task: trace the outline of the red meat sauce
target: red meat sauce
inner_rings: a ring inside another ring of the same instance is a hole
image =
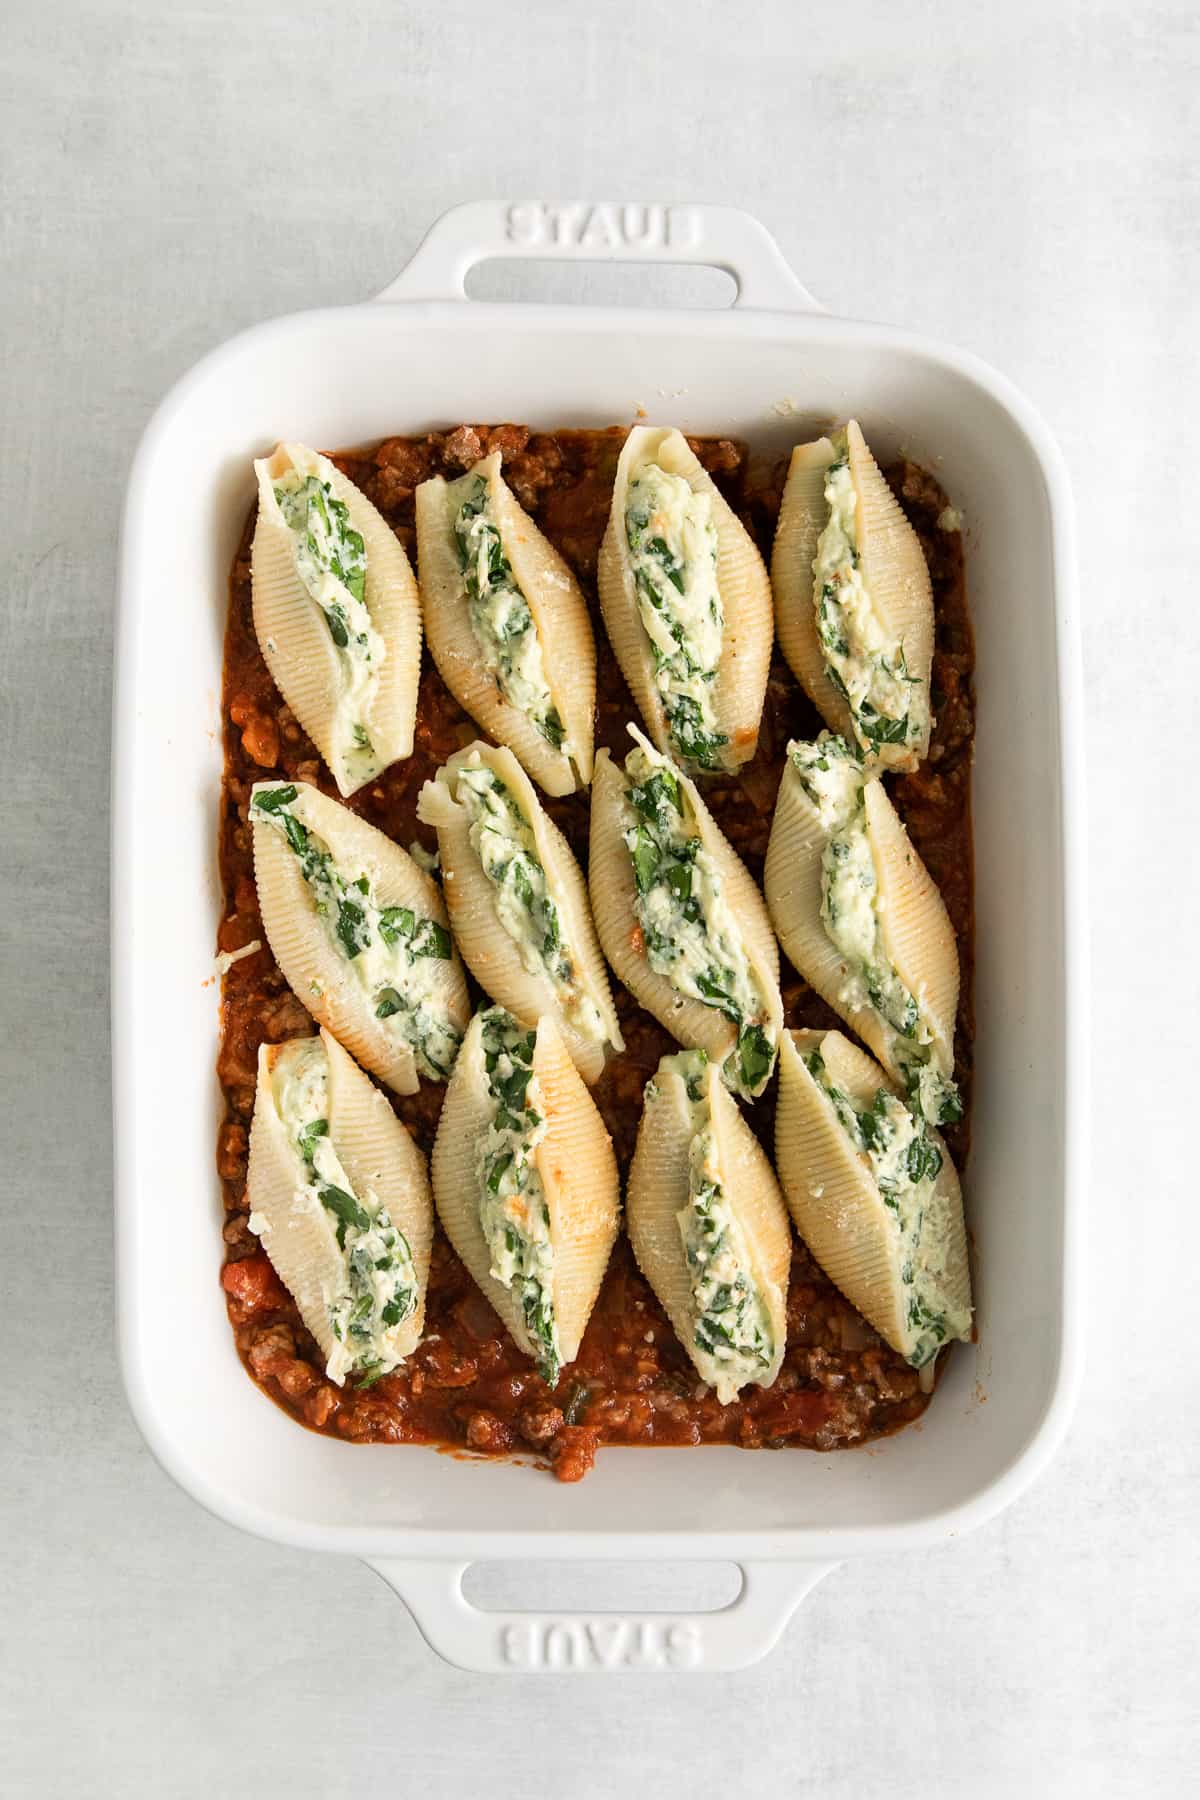
[[[289,991],[265,944],[254,882],[247,808],[252,782],[270,776],[311,782],[337,797],[328,772],[268,675],[252,626],[250,573],[251,515],[231,571],[223,692],[225,767],[221,802],[220,859],[225,901],[218,948],[233,952],[258,939],[264,947],[234,964],[224,978],[219,1076],[227,1106],[216,1153],[225,1206],[223,1286],[239,1352],[252,1378],[303,1425],[353,1442],[430,1443],[484,1454],[537,1453],[563,1481],[582,1477],[602,1444],[793,1446],[824,1450],[862,1443],[908,1424],[928,1405],[915,1373],[860,1317],[796,1241],[789,1283],[787,1353],[775,1383],[722,1406],[698,1377],[622,1237],[616,1247],[577,1358],[552,1392],[516,1347],[440,1232],[435,1237],[423,1342],[403,1366],[365,1390],[330,1383],[317,1347],[247,1224],[247,1149],[259,1044],[311,1034],[311,1017]],[[624,429],[532,433],[522,426],[467,426],[335,455],[337,466],[369,496],[414,557],[413,489],[430,475],[456,476],[490,450],[501,450],[506,481],[577,574],[594,614],[598,664],[597,743],[624,755],[637,714],[607,642],[595,602],[595,567]],[[970,823],[973,647],[964,587],[960,536],[936,525],[947,498],[929,474],[903,461],[886,474],[922,541],[932,576],[937,629],[933,674],[935,728],[929,758],[919,773],[889,780],[889,791],[942,892],[958,935],[963,974],[956,1041],[957,1077],[968,1104],[971,1084],[972,861]],[[718,823],[759,879],[787,740],[816,733],[822,723],[778,656],[771,671],[757,756],[737,777],[708,779],[704,789]],[[350,799],[349,806],[406,847],[435,838],[415,817],[419,789],[450,753],[479,736],[425,657],[414,753]],[[632,1156],[645,1081],[674,1043],[624,990],[615,992],[627,1052],[610,1063],[594,1091],[624,1172]],[[768,555],[787,465],[756,463],[736,441],[692,439],[697,455]],[[428,1082],[410,1099],[388,1097],[424,1152],[431,1147],[445,1088]],[[785,964],[783,998],[788,1025],[829,1026],[839,1021]],[[545,802],[586,868],[588,798],[584,795]],[[775,1099],[769,1091],[745,1115],[770,1150]],[[957,1161],[967,1153],[967,1120],[946,1133]]]

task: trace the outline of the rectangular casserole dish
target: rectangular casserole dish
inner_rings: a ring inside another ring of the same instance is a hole
[[[729,1668],[750,1662],[772,1644],[799,1598],[838,1558],[942,1541],[993,1515],[1033,1479],[1063,1436],[1080,1362],[1079,1216],[1084,1175],[1085,929],[1079,689],[1071,509],[1063,463],[1043,423],[1007,382],[973,357],[889,328],[824,316],[756,221],[728,208],[502,206],[460,207],[437,222],[403,275],[374,302],[293,315],[251,329],[204,358],[166,397],[145,433],[131,473],[123,522],[114,731],[112,908],[119,1339],[129,1403],[156,1457],[190,1494],[227,1521],[282,1543],[364,1556],[403,1594],[428,1640],[454,1663],[474,1668]],[[967,520],[968,589],[978,644],[976,1102],[966,1189],[976,1282],[978,1343],[957,1349],[923,1423],[858,1454],[647,1449],[605,1452],[585,1484],[568,1488],[519,1463],[471,1462],[420,1447],[352,1446],[303,1430],[271,1404],[240,1367],[219,1289],[221,1209],[214,1160],[219,985],[212,965],[219,900],[214,834],[221,769],[220,694],[227,569],[254,488],[250,461],[286,433],[329,448],[471,419],[599,426],[629,420],[645,416],[782,453],[822,421],[855,413],[882,462],[902,449],[938,473]],[[479,1613],[462,1597],[461,1575],[471,1560],[537,1558],[737,1560],[744,1568],[740,1598],[716,1614],[585,1617]],[[475,262],[520,256],[710,263],[735,277],[738,300],[724,313],[468,303],[463,280]]]

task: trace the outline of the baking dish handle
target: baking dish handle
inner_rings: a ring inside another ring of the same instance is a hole
[[[494,259],[597,261],[613,263],[677,263],[716,267],[728,273],[737,285],[735,307],[810,312],[823,310],[791,270],[774,238],[756,217],[737,208],[704,204],[685,205],[479,201],[458,205],[437,218],[399,276],[375,298],[381,301],[466,300],[466,276],[477,264]]]
[[[773,1648],[798,1604],[836,1564],[816,1561],[751,1562],[739,1564],[743,1586],[735,1599],[718,1610],[698,1613],[624,1612],[554,1614],[479,1610],[465,1595],[462,1584],[470,1562],[433,1560],[369,1559],[369,1564],[403,1600],[426,1642],[442,1659],[459,1668],[483,1673],[619,1673],[724,1672],[751,1666]]]

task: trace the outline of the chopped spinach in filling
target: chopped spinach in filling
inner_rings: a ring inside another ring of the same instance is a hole
[[[539,1085],[532,1066],[537,1032],[524,1030],[503,1008],[493,1007],[482,1013],[482,1052],[493,1116],[478,1146],[476,1163],[480,1198],[480,1221],[491,1256],[491,1275],[518,1298],[527,1330],[538,1348],[537,1369],[550,1386],[556,1385],[562,1361],[553,1301],[553,1250],[547,1201],[533,1156],[547,1131]]]
[[[580,1035],[594,1042],[605,1042],[609,1030],[592,996],[583,988],[573,948],[565,936],[562,913],[536,849],[533,829],[514,793],[498,775],[481,763],[458,770],[456,791],[470,818],[469,839],[491,886],[498,920],[514,944],[527,971],[548,978],[565,1017]]]
[[[878,907],[878,883],[864,806],[865,772],[858,749],[836,735],[823,731],[815,742],[792,742],[788,754],[802,787],[830,834],[822,860],[822,920],[827,936],[845,960],[848,971],[841,998],[848,1007],[873,1010],[887,1034],[887,1062],[902,1074],[910,1104],[935,1126],[961,1119],[962,1101],[917,998],[904,983],[887,954],[882,937]]]
[[[718,540],[709,493],[694,492],[685,478],[647,462],[628,486],[624,523],[639,612],[654,658],[656,685],[660,694],[672,743],[682,760],[703,769],[719,767],[728,736],[717,729],[711,695],[722,652],[724,616],[717,576]]]
[[[751,1098],[762,1090],[774,1066],[777,1036],[765,994],[750,963],[743,937],[724,897],[721,871],[703,845],[687,792],[671,764],[643,740],[626,758],[628,826],[622,835],[632,861],[636,887],[635,910],[650,965],[680,993],[716,1009],[739,1028],[736,1043],[721,1069],[730,1089]]]
[[[704,1096],[703,1073],[707,1059],[703,1050],[694,1050],[665,1060],[684,1082],[691,1108],[692,1135],[688,1155],[688,1201],[676,1216],[690,1277],[694,1344],[705,1378],[715,1385],[723,1402],[732,1399],[738,1388],[771,1367],[775,1346],[769,1315],[752,1269],[745,1237],[725,1188],[707,1100]]]
[[[903,643],[890,637],[876,612],[862,571],[857,538],[857,502],[845,432],[834,437],[835,458],[826,471],[825,498],[830,512],[819,538],[813,566],[816,621],[827,675],[847,702],[857,737],[863,746],[876,754],[885,746],[921,742],[928,724],[928,694],[925,685],[908,671]]]
[[[314,907],[336,952],[349,962],[367,992],[376,1018],[387,1022],[413,1050],[420,1073],[435,1081],[447,1079],[462,1041],[440,994],[435,965],[451,959],[451,934],[439,923],[403,906],[381,907],[373,896],[370,879],[364,872],[353,878],[339,867],[328,847],[293,811],[298,789],[289,785],[254,788],[251,814],[272,826],[288,842],[311,893]]]
[[[566,750],[564,724],[551,696],[545,673],[542,647],[534,615],[514,576],[492,513],[487,478],[472,474],[450,488],[453,530],[467,595],[470,620],[486,665],[505,699],[529,718],[554,750]]]
[[[401,1361],[388,1335],[417,1311],[419,1283],[408,1239],[371,1193],[356,1193],[330,1139],[327,1059],[320,1039],[312,1038],[288,1065],[288,1072],[276,1088],[276,1107],[300,1163],[305,1194],[321,1206],[334,1230],[343,1258],[342,1280],[336,1292],[325,1295],[334,1343],[327,1364],[327,1375],[339,1382],[350,1372],[365,1377],[364,1386],[395,1368]]]
[[[866,1156],[895,1233],[894,1250],[904,1291],[904,1315],[909,1335],[908,1362],[919,1369],[934,1358],[946,1340],[966,1336],[970,1327],[970,1311],[953,1309],[943,1288],[947,1242],[943,1208],[934,1190],[943,1156],[921,1115],[885,1088],[878,1088],[869,1107],[860,1110],[832,1079],[818,1050],[803,1057],[806,1067],[831,1104],[844,1132],[857,1150]]]
[[[383,639],[373,626],[365,598],[367,563],[364,539],[351,525],[348,508],[334,493],[329,482],[293,466],[273,483],[274,496],[291,537],[296,568],[303,585],[322,612],[339,658],[343,689],[335,717],[335,740],[347,772],[360,783],[383,766],[372,744],[367,723],[377,689],[379,670],[386,652]]]

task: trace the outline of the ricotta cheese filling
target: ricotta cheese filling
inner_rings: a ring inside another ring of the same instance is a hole
[[[888,1063],[903,1074],[909,1103],[934,1126],[953,1122],[962,1117],[961,1100],[918,995],[911,993],[887,954],[881,931],[879,887],[863,799],[866,775],[857,749],[833,734],[823,731],[815,742],[792,742],[788,748],[790,762],[830,838],[823,853],[821,920],[827,936],[844,960],[846,975],[839,995],[846,1007],[874,1012],[887,1035]]]
[[[692,1133],[688,1155],[688,1199],[676,1217],[691,1287],[692,1337],[698,1368],[724,1404],[733,1399],[738,1389],[771,1365],[775,1347],[769,1314],[754,1276],[745,1236],[731,1205],[722,1174],[708,1101],[704,1098],[703,1073],[708,1058],[702,1050],[692,1050],[667,1059],[666,1066],[684,1081],[690,1108]]]
[[[538,1348],[537,1367],[552,1388],[558,1381],[561,1356],[552,1292],[554,1259],[549,1213],[542,1181],[533,1158],[547,1130],[539,1083],[532,1065],[537,1032],[526,1031],[503,1008],[493,1007],[482,1014],[482,1052],[493,1115],[477,1147],[476,1168],[480,1200],[480,1222],[491,1257],[490,1274],[519,1300],[526,1327]]]
[[[347,775],[359,785],[381,771],[383,764],[371,741],[368,723],[378,688],[380,670],[386,654],[385,641],[373,625],[365,600],[367,563],[364,540],[351,524],[348,509],[318,472],[315,457],[312,472],[294,466],[273,483],[274,497],[291,536],[296,570],[305,589],[321,611],[337,651],[341,685],[333,723],[334,752]]]
[[[419,1285],[409,1242],[371,1191],[356,1192],[346,1174],[330,1136],[327,1057],[320,1038],[313,1038],[273,1076],[272,1098],[297,1162],[296,1211],[318,1208],[334,1232],[341,1255],[340,1279],[325,1287],[324,1298],[334,1342],[326,1364],[326,1374],[340,1386],[351,1372],[366,1377],[365,1386],[400,1364],[392,1333],[418,1309]],[[249,1228],[269,1242],[271,1231],[262,1214],[252,1213]]]
[[[290,784],[282,786],[257,785],[252,792],[251,813],[280,833],[294,854],[331,947],[349,964],[367,996],[375,1016],[411,1047],[420,1073],[431,1080],[446,1080],[452,1068],[462,1039],[438,990],[437,964],[451,959],[451,934],[439,923],[404,906],[381,907],[374,894],[368,873],[341,868],[325,843],[292,810],[299,791]]]
[[[857,497],[849,464],[845,431],[834,437],[835,458],[826,471],[824,496],[829,510],[827,521],[820,535],[813,564],[815,617],[827,675],[847,701],[858,740],[869,750],[921,740],[928,723],[928,693],[924,683],[908,673],[903,643],[890,635],[876,611],[862,571],[857,538]]]
[[[930,1137],[924,1120],[887,1089],[879,1087],[868,1109],[860,1111],[831,1077],[818,1050],[804,1056],[806,1068],[830,1102],[841,1127],[857,1151],[866,1158],[887,1212],[893,1258],[904,1292],[904,1315],[908,1344],[904,1353],[911,1366],[921,1368],[932,1360],[946,1341],[969,1336],[970,1309],[952,1307],[944,1291],[950,1224],[946,1202],[934,1190],[943,1154]]]
[[[745,942],[725,897],[720,869],[703,844],[687,792],[669,761],[642,739],[626,758],[625,828],[622,835],[632,862],[636,888],[634,907],[649,964],[681,994],[718,1010],[739,1028],[736,1043],[722,1067],[722,1078],[733,1091],[751,1098],[763,1089],[774,1065],[777,1037],[766,996],[748,958]]]
[[[481,764],[460,768],[457,777],[457,797],[468,813],[470,843],[493,890],[493,901],[499,923],[515,945],[522,963],[531,974],[548,978],[565,1018],[583,1038],[600,1043],[607,1041],[608,1028],[595,1001],[582,985],[573,948],[566,935],[561,912],[536,849],[533,829],[512,789],[489,768]]]
[[[552,699],[545,671],[542,644],[531,608],[517,583],[491,509],[488,481],[482,476],[469,476],[450,488],[453,530],[466,590],[470,622],[485,664],[505,699],[527,716],[553,749],[571,755],[562,719]]]
[[[718,537],[709,493],[693,491],[686,479],[651,462],[641,466],[627,489],[624,524],[640,619],[648,637],[670,738],[681,759],[702,768],[717,767],[728,737],[717,729],[711,695],[722,652],[724,615],[717,577]]]

